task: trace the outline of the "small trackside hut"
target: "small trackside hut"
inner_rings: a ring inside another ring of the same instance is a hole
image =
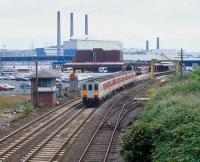
[[[132,72],[121,72],[110,75],[108,75],[92,79],[87,81],[82,84],[81,89],[81,93],[82,99],[85,104],[98,104],[102,101],[110,97],[118,90],[124,88],[128,85],[134,82],[136,77],[135,72],[131,71]]]
[[[36,101],[39,106],[55,106],[57,101],[56,94],[56,79],[58,76],[57,74],[51,71],[44,69],[43,69],[38,72],[38,92],[36,89],[36,75],[35,73],[30,76],[31,80],[31,97],[33,105],[36,105]]]

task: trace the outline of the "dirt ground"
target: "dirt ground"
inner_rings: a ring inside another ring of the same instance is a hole
[[[51,107],[38,109],[36,115],[26,116],[28,117],[18,119],[10,122],[7,124],[5,125],[7,126],[0,127],[0,139],[4,137],[10,133],[18,129],[28,123],[39,117],[44,114],[53,109],[57,107],[58,106],[53,106],[55,107]],[[25,98],[20,96],[8,98],[6,97],[7,100],[9,100],[9,101],[5,101],[3,101],[3,98],[1,98],[0,103],[0,104],[4,105],[6,104],[3,104],[8,102],[11,100],[16,101],[20,100],[21,98],[22,102]],[[59,100],[60,105],[61,104],[70,100],[72,98],[63,98]],[[5,120],[6,119],[0,118],[0,122],[4,122]],[[5,96],[0,96],[3,97],[4,97]],[[25,99],[29,100],[28,99],[28,98]],[[17,102],[12,102],[15,103]],[[2,104],[1,102],[2,100]],[[5,112],[5,109],[4,110]]]
[[[0,96],[0,112],[6,111],[17,106],[17,105],[30,101],[30,99],[31,99],[29,95],[16,95],[18,96],[12,95],[14,96],[10,95],[8,96]]]

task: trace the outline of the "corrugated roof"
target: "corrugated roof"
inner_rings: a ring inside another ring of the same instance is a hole
[[[59,77],[59,73],[58,75],[55,71],[52,70],[42,69],[38,71],[38,78],[55,78]],[[32,78],[36,78],[36,73],[33,73],[33,74],[28,77]]]

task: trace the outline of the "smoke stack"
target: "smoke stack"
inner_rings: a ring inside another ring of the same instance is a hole
[[[147,39],[146,44],[146,51],[149,51],[149,41]]]
[[[58,11],[57,14],[57,55],[60,56],[61,52],[61,28],[60,15],[60,11]]]
[[[70,38],[71,40],[74,35],[74,24],[73,17],[73,13],[70,13]]]
[[[158,36],[157,39],[157,49],[160,49],[160,41]]]
[[[85,35],[87,41],[88,38],[88,15],[86,13],[85,18]]]

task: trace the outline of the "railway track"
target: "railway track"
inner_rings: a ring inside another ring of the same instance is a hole
[[[147,89],[148,86],[150,85],[151,81],[147,81],[147,82],[141,84],[132,89],[128,94],[129,95],[131,95],[131,97],[127,97],[127,94],[126,95],[121,98],[119,98],[116,102],[112,104],[107,112],[104,116],[101,122],[98,127],[95,131],[93,135],[82,154],[79,160],[77,161],[82,162],[105,162],[108,160],[110,151],[112,150],[110,149],[117,146],[113,146],[114,141],[115,139],[115,135],[118,134],[119,125],[120,123],[126,115],[126,114],[136,108],[138,105],[137,101],[134,101],[134,97],[139,96],[143,96],[142,92]]]
[[[66,103],[35,120],[2,139],[0,139],[0,161],[10,162],[23,161],[25,162],[30,161],[34,162],[39,161],[60,161],[60,160],[64,154],[70,147],[80,132],[83,127],[83,125],[87,123],[96,109],[82,109],[86,107],[80,104],[81,100],[77,98],[72,101]],[[122,97],[116,100],[116,102],[111,106],[97,129],[93,138],[86,148],[79,161],[91,161],[93,154],[96,162],[97,155],[95,149],[98,148],[97,152],[100,152],[105,155],[104,158],[100,157],[98,161],[105,161],[108,159],[110,150],[113,143],[115,134],[119,132],[117,130],[120,123],[129,111],[130,111],[138,104],[130,97],[127,102],[127,98],[123,96],[126,94],[136,95],[138,93],[142,92],[141,89],[145,89],[145,84],[152,81],[147,81],[138,85],[132,90],[127,90]],[[99,141],[101,147],[96,147],[92,150],[92,143],[96,143],[93,141]],[[101,143],[101,139],[108,140]],[[91,148],[92,154],[88,155]],[[99,139],[98,138],[96,134],[100,134]],[[123,102],[126,102],[124,105]]]
[[[39,162],[37,161],[47,162],[60,161],[63,157],[64,153],[70,148],[70,146],[74,141],[83,127],[83,125],[87,123],[91,117],[91,115],[98,109],[94,108],[90,108],[88,109],[83,109],[68,120],[62,125],[60,126],[58,130],[54,132],[48,137],[42,143],[36,147],[21,160],[21,161],[26,162]],[[83,116],[85,115],[81,114],[86,112],[89,115]],[[71,129],[73,131],[68,131]],[[114,113],[116,112],[111,112]]]
[[[23,159],[20,161],[26,162],[30,161],[32,162],[36,162],[40,161],[45,162],[58,161],[63,154],[70,146],[70,145],[78,134],[78,133],[84,124],[86,124],[89,119],[93,113],[98,110],[95,108],[87,108],[85,109],[81,109],[65,122],[55,131],[48,136],[41,144],[37,146]]]
[[[78,98],[76,98],[72,100],[45,114],[33,121],[27,124],[9,135],[4,138],[0,140],[0,161],[7,161],[12,162],[12,161],[16,162],[17,161],[28,152],[36,145],[41,141],[44,140],[49,133],[57,129],[66,119],[70,117],[73,112],[76,108],[83,107],[83,105],[81,105],[81,100]]]

